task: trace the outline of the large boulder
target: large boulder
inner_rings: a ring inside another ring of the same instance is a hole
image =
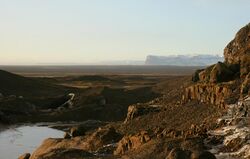
[[[223,82],[232,80],[234,76],[234,72],[232,70],[231,71],[227,65],[221,62],[218,62],[212,69],[210,73],[210,82],[215,83],[219,82]]]

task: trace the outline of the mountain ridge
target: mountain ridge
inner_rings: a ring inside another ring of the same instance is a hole
[[[178,55],[159,56],[155,55],[148,55],[145,61],[145,65],[167,65],[186,66],[205,66],[210,65],[219,61],[223,61],[224,59],[222,56],[216,55],[203,54],[191,55],[192,54],[186,55],[180,54]]]

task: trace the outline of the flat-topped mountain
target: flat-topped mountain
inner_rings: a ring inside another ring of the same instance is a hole
[[[205,66],[210,65],[219,61],[223,61],[224,60],[223,57],[216,55],[176,55],[162,56],[148,55],[145,62],[146,65],[166,65],[185,66]]]

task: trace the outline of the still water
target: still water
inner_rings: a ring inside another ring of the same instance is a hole
[[[64,132],[54,129],[46,127],[34,126],[19,126],[17,127],[12,127],[0,132],[0,159],[16,159],[21,155],[25,153],[31,153],[41,144],[44,139],[49,138],[59,138],[63,137]]]

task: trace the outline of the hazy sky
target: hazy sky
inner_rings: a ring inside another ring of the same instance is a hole
[[[144,60],[147,55],[152,54],[160,55],[177,54],[218,54],[222,55],[224,47],[233,37],[237,30],[250,22],[250,0],[0,0],[0,64],[28,64],[51,63],[89,63],[101,61],[118,60]]]

